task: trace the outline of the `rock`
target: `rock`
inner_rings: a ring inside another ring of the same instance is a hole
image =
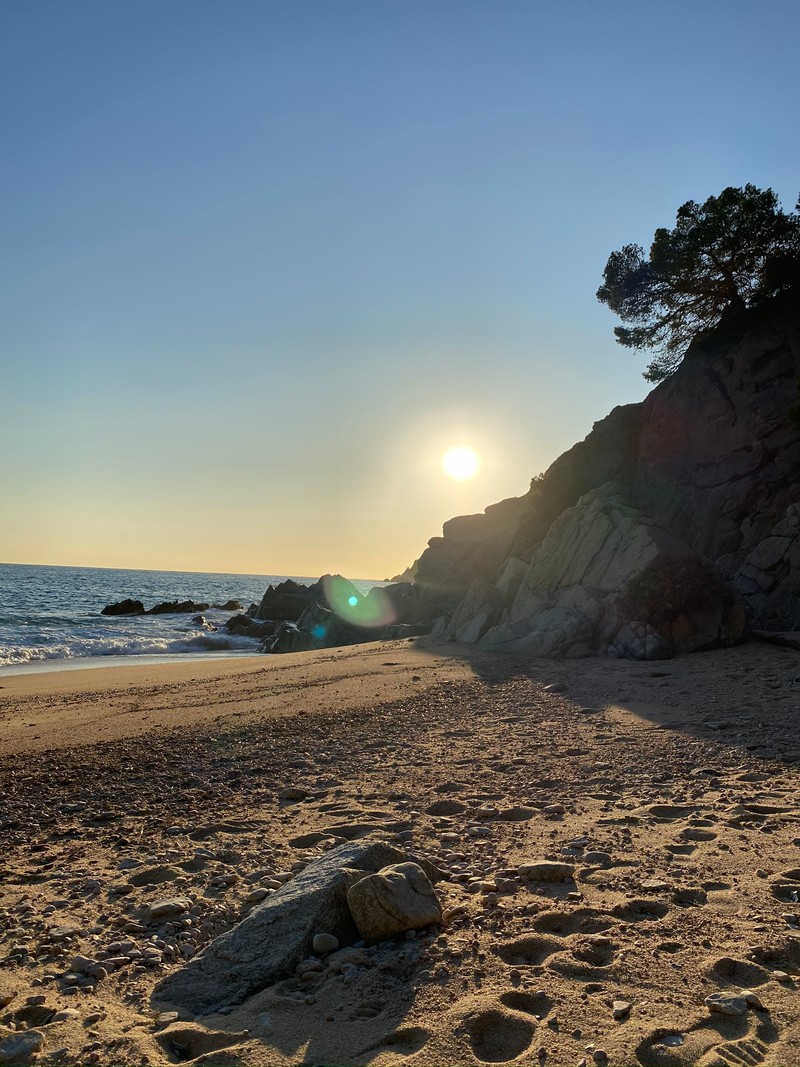
[[[277,626],[276,622],[272,620],[257,621],[245,614],[240,613],[227,620],[225,624],[225,629],[234,635],[245,636],[262,639],[274,634]]]
[[[205,602],[196,602],[190,599],[185,601],[176,601],[164,602],[157,604],[145,613],[149,615],[191,613],[201,613],[209,608],[209,604]]]
[[[624,625],[617,631],[612,644],[613,649],[619,657],[631,659],[656,661],[670,659],[674,656],[674,649],[657,630],[648,624],[640,621],[634,621]]]
[[[167,1026],[179,1019],[179,1013],[176,1011],[167,1011],[159,1014],[156,1019],[157,1026]]]
[[[143,604],[140,600],[125,599],[123,601],[105,606],[101,611],[102,615],[110,616],[133,615],[140,615],[145,614],[145,609]]]
[[[748,1006],[757,1010],[762,1011],[766,1010],[757,992],[753,990],[745,990],[747,989],[741,991],[741,996],[746,1002]]]
[[[706,997],[704,1001],[710,1012],[723,1014],[729,1016],[741,1016],[746,1014],[748,1009],[748,1004],[744,996],[728,995],[720,993],[714,993]]]
[[[281,789],[278,795],[281,800],[293,801],[306,799],[310,795],[310,791],[304,787],[294,786],[288,786]]]
[[[53,1016],[50,1021],[54,1023],[76,1019],[80,1018],[80,1013],[77,1009],[69,1008],[58,1010]]]
[[[632,1002],[621,1000],[614,1000],[612,1006],[612,1012],[614,1020],[621,1020],[627,1016],[630,1012],[632,1007]]]
[[[310,604],[320,602],[324,595],[321,580],[313,585],[304,585],[288,579],[275,586],[269,585],[253,616],[256,620],[297,621]]]
[[[327,955],[339,949],[339,939],[330,933],[321,932],[314,935],[312,947],[314,953],[320,955]]]
[[[613,859],[609,853],[602,851],[588,851],[583,855],[583,860],[587,865],[607,869],[613,866]]]
[[[192,900],[182,897],[175,897],[173,898],[166,898],[155,901],[148,906],[147,913],[147,921],[154,922],[181,915],[192,907]]]
[[[800,630],[800,440],[796,431],[796,380],[800,333],[800,314],[795,292],[787,292],[720,323],[694,340],[676,372],[655,388],[642,403],[616,408],[585,439],[557,459],[524,496],[492,505],[483,515],[461,516],[444,523],[443,536],[432,538],[418,562],[415,585],[454,600],[442,610],[451,614],[436,633],[481,642],[482,647],[552,656],[574,656],[614,648],[616,653],[651,659],[667,650],[690,651],[733,644],[743,636],[746,615],[757,630],[790,634]],[[617,632],[630,622],[652,627],[642,645]]]
[[[574,865],[568,863],[542,860],[522,864],[517,867],[517,873],[520,877],[534,881],[551,882],[563,882],[571,880],[574,875]]]
[[[347,905],[347,892],[351,885],[365,874],[408,859],[407,855],[382,840],[364,838],[333,849],[301,871],[232,929],[216,938],[181,969],[171,974],[156,987],[153,1000],[162,1010],[183,1009],[195,1016],[210,1013],[220,1007],[240,1003],[253,993],[292,973],[297,964],[310,953],[315,931],[327,931],[341,941],[356,940],[357,932]]]
[[[224,604],[216,603],[211,605],[212,608],[224,611],[237,612],[245,611],[243,606],[237,599],[228,599]]]
[[[348,891],[347,902],[359,932],[368,941],[379,941],[394,937],[408,930],[419,929],[441,922],[442,914],[440,905],[430,881],[420,866],[412,861],[389,866],[356,882]]]
[[[33,1029],[13,1034],[0,1041],[0,1064],[25,1064],[32,1056],[43,1048],[45,1041],[44,1034],[37,1030]]]

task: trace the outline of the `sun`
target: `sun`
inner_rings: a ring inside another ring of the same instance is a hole
[[[442,468],[448,476],[457,481],[466,481],[475,476],[480,466],[480,461],[476,452],[468,446],[457,446],[446,451],[442,458]]]

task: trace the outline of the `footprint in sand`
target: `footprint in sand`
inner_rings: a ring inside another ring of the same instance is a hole
[[[407,1026],[397,1029],[386,1037],[381,1050],[390,1052],[400,1056],[410,1056],[421,1050],[431,1037],[431,1032],[421,1026]]]
[[[487,1063],[503,1063],[517,1058],[529,1047],[535,1031],[535,1024],[520,1016],[497,1008],[491,1008],[466,1016],[463,1025],[474,1055],[479,1061]]]
[[[219,1062],[219,1056],[212,1055],[223,1049],[228,1049],[246,1040],[249,1036],[247,1032],[234,1033],[230,1032],[213,1031],[178,1024],[158,1034],[156,1040],[170,1057],[179,1062],[194,1061],[198,1063],[205,1062],[206,1056],[212,1056],[214,1061]],[[234,1062],[228,1060],[228,1054],[226,1054],[226,1062]]]
[[[544,912],[535,917],[532,925],[537,932],[564,937],[576,934],[592,934],[601,932],[613,925],[613,920],[609,917],[589,909],[578,909],[572,912],[558,911]]]
[[[503,961],[514,966],[536,966],[540,964],[551,955],[560,951],[563,947],[561,942],[552,938],[533,936],[525,936],[514,941],[500,945],[497,949],[497,953]]]
[[[712,841],[716,839],[718,835],[714,832],[694,827],[686,827],[680,831],[678,837],[685,841],[704,842]]]
[[[670,910],[668,905],[655,899],[635,899],[613,907],[611,912],[615,917],[628,923],[645,921],[652,922],[662,919]]]
[[[750,989],[764,984],[770,980],[771,976],[767,970],[757,964],[728,957],[720,957],[709,964],[704,968],[710,977],[724,984],[737,986],[743,989]]]
[[[665,804],[656,804],[650,806],[647,810],[652,817],[660,821],[675,821],[686,818],[693,813],[695,809],[691,807]]]
[[[606,970],[613,962],[618,946],[607,937],[600,935],[571,938],[569,948],[560,953],[551,960],[548,965],[551,970],[566,977],[586,979],[603,977]]]
[[[552,1008],[553,1002],[549,996],[543,991],[532,993],[515,990],[511,990],[499,996],[501,1003],[512,1010],[529,1014],[540,1020],[546,1017]]]
[[[764,1061],[777,1039],[777,1029],[766,1012],[748,1011],[747,1015],[737,1017],[715,1016],[701,1021],[684,1031],[660,1028],[640,1042],[635,1051],[638,1062],[644,1067],[714,1067],[744,1067],[756,1067]]]

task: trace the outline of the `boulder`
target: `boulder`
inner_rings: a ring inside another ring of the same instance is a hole
[[[140,600],[126,599],[123,601],[105,606],[100,613],[103,615],[111,616],[132,615],[140,615],[145,614],[145,609],[143,604]]]
[[[157,604],[145,613],[151,615],[193,613],[201,613],[209,608],[209,604],[205,602],[196,602],[190,599],[185,601],[176,601],[164,602]]]
[[[442,910],[433,888],[423,869],[415,862],[404,862],[386,867],[355,882],[347,893],[348,906],[359,932],[364,939],[374,942],[394,937],[412,929],[420,929],[441,922]]]
[[[322,579],[312,585],[302,584],[288,578],[283,582],[268,587],[254,613],[253,617],[258,620],[271,620],[296,622],[310,605],[321,601],[324,595]]]
[[[278,624],[272,620],[258,621],[241,612],[228,619],[224,625],[226,630],[236,636],[247,636],[262,639],[275,633]]]
[[[236,612],[240,612],[244,611],[244,607],[237,599],[230,599],[223,604],[217,603],[213,603],[211,606],[216,609],[225,611]]]
[[[410,856],[382,840],[364,838],[330,850],[257,906],[231,930],[218,937],[182,968],[167,976],[155,989],[153,999],[159,1010],[181,1010],[194,1016],[208,1014],[241,1002],[251,995],[291,973],[298,963],[311,953],[314,935],[324,930],[346,945],[359,937],[347,903],[347,892],[354,882],[389,865],[407,862]],[[434,868],[427,864],[427,873],[434,874]]]

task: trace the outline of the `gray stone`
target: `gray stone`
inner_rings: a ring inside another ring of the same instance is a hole
[[[24,1064],[36,1053],[41,1050],[45,1042],[44,1034],[34,1029],[10,1035],[0,1042],[0,1064]]]
[[[348,890],[347,899],[351,914],[362,937],[369,941],[378,941],[394,937],[408,930],[419,929],[441,922],[442,911],[434,890],[424,871],[418,864],[411,861],[384,867],[378,873],[362,878]]]
[[[192,907],[192,900],[182,897],[175,897],[161,899],[150,904],[147,911],[147,920],[153,922],[181,915]]]
[[[316,934],[313,939],[312,948],[315,954],[322,955],[326,955],[337,950],[340,946],[339,939],[331,934],[323,932]]]
[[[719,993],[714,993],[706,997],[704,1001],[710,1012],[714,1013],[718,1013],[730,1016],[739,1016],[746,1015],[748,1010],[748,1003],[744,996],[730,995]]]
[[[382,840],[364,838],[338,847],[308,866],[229,931],[220,936],[182,968],[165,978],[154,990],[154,1003],[163,1010],[182,1009],[194,1015],[208,1014],[222,1007],[240,1003],[249,996],[293,972],[298,963],[310,953],[315,932],[324,930],[344,941],[356,939],[357,934],[347,903],[347,891],[355,881],[390,864],[408,860],[408,855]]]
[[[574,865],[567,863],[543,860],[518,865],[517,872],[520,877],[534,881],[553,882],[563,882],[572,879],[574,875]]]

